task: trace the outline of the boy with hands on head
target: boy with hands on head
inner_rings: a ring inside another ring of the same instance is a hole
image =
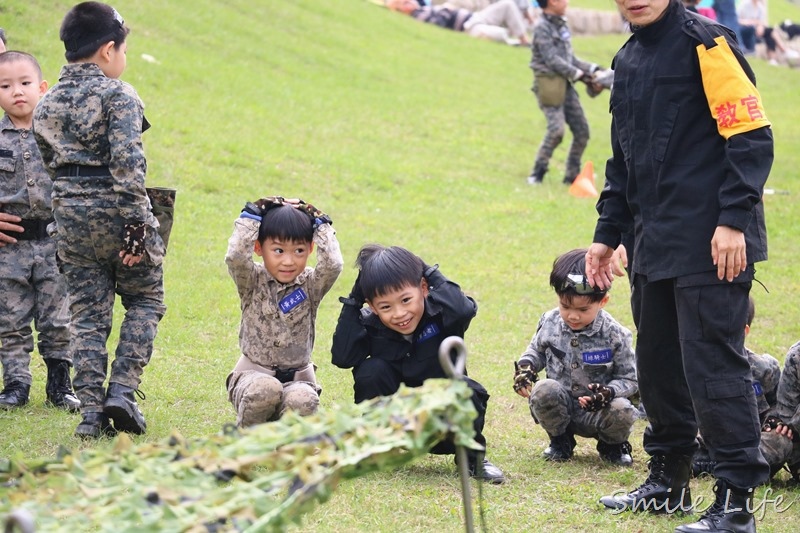
[[[237,413],[237,425],[244,427],[279,419],[288,409],[305,416],[317,412],[321,390],[316,380],[315,367],[311,360],[315,334],[315,321],[320,302],[333,285],[343,268],[343,260],[331,219],[312,205],[299,200],[274,196],[247,203],[236,222],[225,259],[239,294],[242,313],[239,337],[241,356],[226,381],[229,399]],[[317,264],[314,268],[307,266],[308,257],[317,246]],[[252,261],[253,252],[262,258],[262,264]]]
[[[571,459],[576,442],[575,435],[598,439],[597,451],[604,461],[621,466],[630,466],[632,461],[628,439],[637,416],[637,410],[627,398],[638,391],[634,363],[631,332],[603,310],[609,298],[607,291],[593,288],[587,282],[584,269],[585,249],[576,249],[559,256],[554,263],[549,281],[559,299],[559,307],[542,315],[530,345],[515,364],[514,391],[528,400],[532,418],[544,428],[550,438],[550,445],[544,452],[545,460],[561,462]],[[546,379],[538,380],[538,372],[546,370]]]

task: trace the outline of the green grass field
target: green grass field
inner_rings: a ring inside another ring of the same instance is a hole
[[[332,215],[345,258],[346,269],[319,311],[315,357],[324,389],[322,409],[352,401],[352,376],[330,365],[329,345],[339,309],[338,296],[347,294],[354,278],[353,259],[360,245],[369,242],[403,245],[433,263],[477,300],[480,310],[467,336],[470,373],[492,393],[487,420],[488,456],[508,474],[506,485],[483,487],[483,506],[490,531],[671,531],[682,519],[606,513],[597,503],[598,496],[642,482],[646,469],[639,422],[635,428],[633,469],[612,468],[601,463],[590,441],[580,440],[574,461],[561,465],[546,464],[540,455],[548,440],[543,430],[533,424],[525,402],[511,391],[512,364],[529,342],[540,314],[556,305],[546,280],[555,255],[590,243],[596,215],[593,200],[571,198],[560,181],[569,136],[557,152],[544,185],[535,189],[525,184],[545,123],[530,91],[529,50],[502,46],[424,25],[361,0],[225,0],[120,0],[114,4],[131,28],[125,79],[138,89],[153,127],[144,137],[149,167],[148,184],[178,188],[176,219],[165,270],[168,307],[141,388],[148,396],[141,404],[148,421],[148,433],[136,442],[162,439],[175,430],[187,436],[210,435],[235,418],[223,384],[238,355],[238,297],[222,261],[233,222],[246,201],[270,194],[304,198]],[[799,193],[800,72],[752,60],[776,140],[776,159],[768,185],[776,194],[765,196],[771,260],[759,266],[757,277],[771,292],[754,287],[757,316],[747,345],[782,360],[787,349],[800,338],[800,278],[795,271],[800,227],[795,209]],[[407,468],[342,483],[331,500],[308,515],[297,531],[347,532],[462,531],[460,486],[451,458],[430,456]],[[75,449],[109,443],[82,443],[71,435],[80,417],[43,407],[45,366],[35,355],[32,403],[20,410],[0,413],[0,457],[53,455],[60,444]],[[61,0],[7,0],[0,5],[0,25],[7,30],[11,48],[35,53],[52,85],[64,58],[57,28],[72,2]],[[595,99],[582,98],[593,133],[584,161],[593,161],[600,185],[609,147],[608,92]],[[762,533],[800,530],[800,489],[786,486],[784,474],[771,488],[795,506],[782,513],[765,504],[758,528]],[[574,38],[576,54],[607,67],[625,35]],[[608,311],[632,328],[626,279],[616,282]],[[800,7],[785,0],[771,0],[771,20],[800,19]],[[693,482],[695,496],[711,502],[711,481]],[[573,0],[573,6],[614,8],[613,0]]]

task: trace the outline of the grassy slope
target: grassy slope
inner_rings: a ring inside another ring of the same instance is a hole
[[[322,398],[325,409],[351,400],[351,374],[331,367],[327,353],[339,306],[335,297],[348,291],[353,279],[352,259],[360,244],[373,241],[408,246],[461,284],[479,302],[480,312],[467,337],[471,373],[493,393],[487,429],[491,459],[508,472],[509,484],[484,489],[485,508],[493,530],[585,531],[594,523],[599,530],[652,531],[680,523],[672,519],[608,515],[593,504],[599,494],[641,481],[645,459],[636,428],[634,470],[618,470],[599,465],[592,443],[581,441],[575,462],[559,466],[546,465],[538,456],[546,441],[542,430],[531,423],[525,403],[509,390],[510,365],[529,340],[539,314],[555,304],[546,279],[554,255],[589,243],[595,216],[592,201],[571,198],[559,183],[566,147],[560,147],[545,185],[534,190],[524,184],[544,122],[529,91],[528,51],[500,46],[419,24],[359,0],[170,1],[128,0],[115,3],[132,28],[126,79],[139,90],[154,128],[145,135],[151,184],[179,188],[177,219],[166,269],[168,313],[162,323],[155,353],[141,388],[149,395],[143,406],[151,432],[140,440],[163,438],[173,428],[187,435],[210,434],[232,418],[223,381],[237,354],[238,301],[222,261],[232,222],[244,201],[273,193],[303,197],[332,214],[348,266],[320,311],[315,354],[325,392]],[[792,207],[797,194],[798,72],[753,62],[775,133],[777,156],[769,186],[785,193],[766,197],[772,257],[758,272],[772,293],[754,290],[759,312],[749,345],[781,357],[799,337],[795,305],[800,289],[792,267],[799,230]],[[459,487],[450,458],[431,457],[410,468],[342,484],[331,502],[311,514],[303,527],[326,531],[456,531],[461,528]],[[59,444],[82,446],[71,435],[78,418],[42,408],[44,367],[35,357],[35,398],[23,411],[0,414],[0,456],[51,454]],[[40,58],[47,77],[54,84],[63,58],[56,28],[70,1],[10,0],[0,10],[12,47],[31,51]],[[593,135],[584,160],[592,160],[600,177],[608,149],[607,93],[596,99],[583,98]],[[575,38],[575,47],[580,56],[607,65],[624,37]],[[777,514],[769,508],[759,531],[789,531],[800,525],[796,512]],[[625,281],[616,285],[609,309],[620,321],[631,326]],[[696,494],[710,498],[709,482],[696,483]],[[790,17],[798,19],[798,7],[785,4]],[[141,60],[142,52],[157,58],[156,65]]]

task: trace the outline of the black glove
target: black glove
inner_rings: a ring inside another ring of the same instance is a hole
[[[514,368],[515,370],[513,388],[516,393],[525,392],[524,396],[526,397],[530,396],[533,385],[538,379],[538,375],[533,371],[532,366],[528,361],[518,362],[514,361]]]
[[[767,429],[771,430],[775,430],[781,425],[785,425],[783,421],[779,418],[775,416],[768,416],[762,426],[762,431]]]
[[[280,196],[269,196],[271,197],[262,198],[253,202],[247,202],[245,206],[242,210],[242,214],[247,218],[252,218],[260,221],[269,210],[284,205],[284,198]]]
[[[358,275],[351,290],[349,298],[353,300],[358,306],[362,306],[365,301],[365,297],[362,290],[360,276],[360,270]]]
[[[299,200],[298,208],[307,214],[312,220],[314,229],[316,229],[323,224],[332,224],[331,218],[323,212],[311,204],[307,203],[302,200]]]
[[[589,403],[583,408],[588,411],[595,412],[607,406],[612,401],[615,396],[615,390],[599,383],[591,383],[586,387],[593,393],[590,397]]]
[[[124,225],[123,238],[123,244],[122,251],[126,254],[134,256],[141,256],[144,252],[145,248],[146,228],[146,224],[143,222],[139,222],[135,223],[128,223]]]

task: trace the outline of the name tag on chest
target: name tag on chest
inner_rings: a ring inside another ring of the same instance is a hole
[[[434,337],[439,334],[440,330],[437,324],[432,323],[425,326],[422,331],[418,335],[416,341],[419,342],[423,342],[429,339]]]
[[[759,381],[754,381],[752,384],[754,391],[756,396],[762,396],[763,394],[763,389]]]
[[[603,364],[610,363],[613,358],[613,354],[611,349],[605,349],[601,350],[587,352],[582,352],[582,361],[586,364]]]
[[[282,312],[286,314],[308,298],[306,293],[304,292],[302,288],[299,288],[294,291],[286,296],[279,302],[279,306]]]

